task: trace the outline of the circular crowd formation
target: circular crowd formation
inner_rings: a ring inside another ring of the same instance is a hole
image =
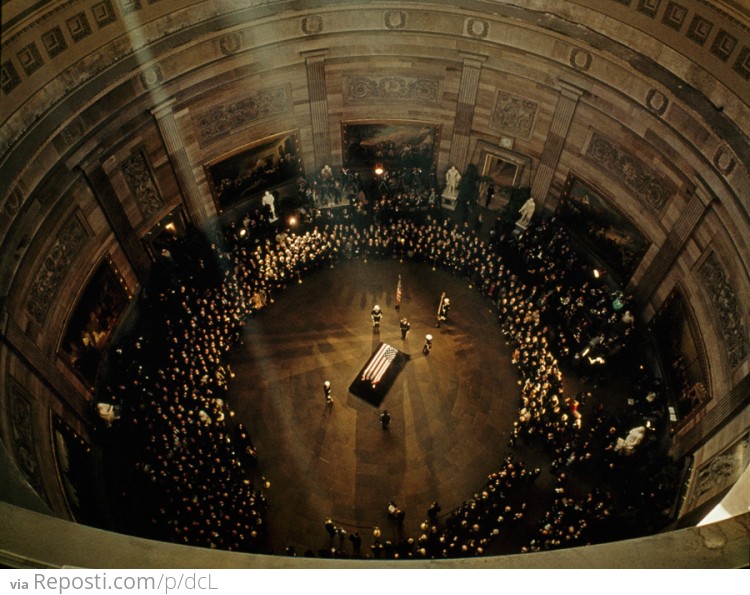
[[[593,279],[590,266],[577,255],[564,229],[551,220],[532,225],[521,235],[494,232],[482,239],[475,229],[447,218],[436,208],[414,210],[380,209],[375,215],[344,207],[316,214],[295,231],[270,223],[265,211],[255,211],[207,236],[192,230],[163,251],[128,326],[110,350],[102,389],[121,417],[108,433],[111,493],[123,530],[151,537],[212,548],[256,552],[266,552],[267,483],[246,425],[238,422],[228,393],[233,375],[227,356],[257,312],[271,304],[280,292],[323,267],[333,267],[345,260],[407,259],[450,272],[476,286],[496,314],[501,333],[511,345],[519,382],[518,409],[506,455],[495,471],[459,507],[439,514],[437,501],[411,535],[396,515],[397,536],[389,540],[374,532],[363,548],[361,535],[324,518],[319,521],[330,539],[324,547],[285,551],[287,555],[411,558],[463,557],[503,552],[503,537],[519,524],[529,525],[530,491],[543,469],[527,467],[513,451],[522,443],[538,445],[548,458],[553,494],[533,516],[533,531],[515,551],[537,551],[650,532],[664,522],[675,489],[659,444],[666,398],[646,367],[640,364],[628,390],[634,407],[625,415],[613,415],[591,391],[565,394],[563,369],[603,383],[615,367],[633,361],[633,338],[637,335],[627,295]],[[585,492],[568,485],[570,476],[596,475],[631,485],[626,493],[595,486]],[[649,428],[640,448],[627,450],[624,438],[634,423]],[[641,515],[637,527],[630,524],[635,512]]]

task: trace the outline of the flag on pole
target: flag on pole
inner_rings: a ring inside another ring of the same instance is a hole
[[[396,299],[397,309],[400,305],[402,296],[402,288],[401,275],[399,275],[398,278],[396,293]]]

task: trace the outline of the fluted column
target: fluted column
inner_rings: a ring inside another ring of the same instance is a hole
[[[668,273],[698,224],[706,212],[711,200],[711,196],[701,188],[697,188],[687,205],[682,211],[679,218],[667,236],[664,242],[635,287],[629,287],[628,291],[633,292],[636,296],[639,303],[646,304]]]
[[[455,165],[461,172],[465,169],[468,159],[468,149],[474,115],[474,110],[478,89],[482,63],[486,60],[487,56],[476,54],[462,53],[463,61],[453,132],[450,148],[449,165]]]
[[[330,162],[331,156],[331,149],[329,133],[328,108],[325,74],[325,52],[317,50],[313,52],[303,52],[307,73],[308,92],[314,152],[317,168]]]
[[[140,284],[144,285],[147,281],[151,263],[145,250],[130,222],[106,172],[98,158],[94,157],[81,164],[81,168],[119,244],[130,264]]]
[[[171,164],[181,191],[183,200],[190,218],[195,226],[199,226],[208,218],[194,174],[184,146],[183,139],[177,124],[173,110],[175,99],[169,99],[152,109],[151,112],[155,118]]]
[[[541,210],[546,200],[574,114],[579,98],[585,91],[563,81],[559,81],[561,91],[547,139],[542,153],[537,171],[532,184],[531,193],[537,203],[537,209]]]

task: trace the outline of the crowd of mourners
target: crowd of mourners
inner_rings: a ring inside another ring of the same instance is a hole
[[[453,223],[429,199],[433,189],[419,188],[426,201],[403,202],[403,192],[381,193],[378,200],[345,204],[339,209],[309,209],[302,228],[287,228],[285,221],[273,226],[267,211],[259,209],[218,228],[208,241],[195,232],[165,248],[154,267],[154,275],[139,303],[141,314],[133,332],[116,343],[108,365],[107,399],[120,411],[119,429],[134,465],[123,499],[144,498],[156,504],[149,509],[151,535],[187,544],[241,551],[263,551],[266,500],[251,437],[243,425],[235,422],[228,390],[232,372],[226,363],[228,350],[239,340],[244,323],[287,286],[320,267],[328,267],[347,259],[411,259],[468,279],[495,307],[503,336],[513,346],[520,387],[518,417],[514,423],[509,448],[519,440],[538,440],[550,454],[555,496],[537,522],[536,535],[519,551],[536,551],[592,542],[591,527],[606,522],[611,512],[611,495],[600,491],[570,495],[566,484],[569,472],[607,456],[611,466],[619,464],[610,447],[629,428],[616,426],[596,405],[587,420],[580,410],[591,394],[566,395],[561,364],[580,367],[584,374],[594,374],[626,347],[634,329],[627,295],[589,281],[589,267],[577,257],[563,229],[551,220],[530,226],[524,234],[503,236],[495,230],[486,241],[466,225]],[[428,513],[416,538],[403,534],[403,516],[396,542],[374,537],[369,552],[362,552],[359,534],[351,555],[332,540],[346,531],[336,526],[330,544],[312,555],[380,557],[448,557],[481,555],[527,515],[528,495],[540,472],[509,456],[478,493],[441,517]]]

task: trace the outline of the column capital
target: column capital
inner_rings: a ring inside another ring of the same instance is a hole
[[[481,68],[482,64],[488,59],[489,55],[460,50],[459,55],[462,59],[464,66],[472,67],[477,68]]]
[[[557,79],[557,85],[560,90],[562,95],[576,101],[587,91],[573,84],[568,82],[561,79]]]
[[[708,188],[704,183],[704,182],[701,178],[696,184],[695,189],[693,193],[695,197],[699,200],[704,207],[708,207],[714,200],[715,196]]]
[[[328,48],[317,48],[319,49],[305,50],[299,52],[301,57],[307,62],[320,62],[324,61],[329,52]]]
[[[173,113],[173,107],[176,103],[176,98],[170,98],[166,100],[159,103],[150,109],[150,111],[155,118],[161,119],[170,114]]]
[[[92,173],[92,172],[102,167],[104,159],[104,149],[100,146],[98,146],[79,161],[78,165],[83,172],[89,177]]]

